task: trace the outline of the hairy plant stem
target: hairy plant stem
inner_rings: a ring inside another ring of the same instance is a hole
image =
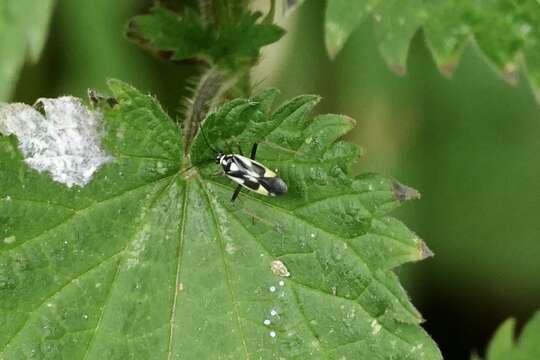
[[[212,5],[212,1],[210,0],[198,0],[198,5],[201,13],[201,17],[206,26],[208,26],[208,25],[216,22],[215,12]]]
[[[192,142],[202,122],[213,105],[222,93],[226,82],[226,76],[222,71],[215,68],[211,68],[203,74],[194,89],[193,95],[189,100],[184,122],[184,153],[188,156]]]
[[[192,165],[189,157],[191,145],[202,123],[208,114],[227,93],[248,97],[251,95],[251,82],[250,67],[247,66],[234,73],[224,70],[213,65],[202,74],[194,86],[192,96],[188,99],[184,119],[184,168]],[[249,6],[249,2],[244,0],[237,2],[226,0],[221,0],[214,3],[210,0],[198,0],[198,2],[201,14],[207,24],[211,23],[216,24],[221,20],[231,21],[238,14],[246,10]],[[219,19],[216,14],[224,14],[226,19]],[[272,7],[272,18],[273,16],[273,5]],[[216,10],[220,7],[220,11]]]

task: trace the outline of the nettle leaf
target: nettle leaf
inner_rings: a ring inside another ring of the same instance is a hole
[[[199,13],[187,8],[181,16],[170,10],[157,6],[152,9],[151,14],[135,17],[130,24],[129,36],[136,41],[148,44],[157,50],[172,52],[172,60],[183,60],[196,59],[234,69],[242,64],[254,62],[258,57],[260,48],[279,40],[284,33],[283,29],[271,24],[263,24],[258,21],[262,14],[258,12],[254,13],[238,13],[235,17],[222,19],[217,24],[206,19]]]
[[[37,62],[45,43],[49,21],[55,1],[53,0],[42,0],[38,1],[28,0],[4,0],[0,2],[0,55],[0,96],[0,100],[7,100],[10,96],[15,86],[19,71],[22,67],[27,57],[33,62]]]
[[[326,46],[332,58],[339,52],[352,32],[356,27],[369,18],[373,18],[376,35],[382,56],[391,68],[401,75],[405,72],[409,43],[416,32],[421,28],[438,68],[445,74],[451,75],[464,49],[470,42],[474,42],[489,63],[494,67],[509,81],[515,81],[520,55],[526,63],[528,77],[540,100],[540,3],[536,0],[489,0],[473,1],[463,0],[441,1],[429,1],[413,0],[405,2],[397,0],[371,0],[360,2],[352,2],[344,0],[328,0],[326,12]]]
[[[540,358],[540,312],[537,312],[524,328],[521,333],[518,341],[514,340],[515,326],[516,323],[514,319],[509,319],[500,326],[496,332],[488,347],[486,355],[486,360],[534,360]]]
[[[116,80],[109,85],[119,104],[102,108],[105,129],[102,143],[110,158],[86,186],[69,188],[53,181],[47,174],[29,169],[13,135],[0,138],[0,358],[171,359],[265,359],[288,358],[442,359],[438,348],[420,326],[421,316],[413,307],[392,269],[405,262],[420,260],[431,254],[422,240],[387,213],[418,193],[394,181],[375,175],[352,176],[348,168],[357,155],[357,148],[338,139],[354,126],[352,119],[337,115],[308,116],[319,99],[313,95],[294,98],[272,111],[276,90],[265,91],[252,98],[232,100],[208,116],[186,156],[180,130],[153,99]],[[290,185],[288,194],[273,199],[244,191],[234,204],[230,201],[235,185],[220,173],[213,150],[240,149],[246,153],[254,141],[260,142],[257,159],[276,171]]]

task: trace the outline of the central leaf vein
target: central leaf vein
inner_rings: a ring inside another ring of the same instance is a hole
[[[241,324],[239,308],[235,293],[232,287],[229,270],[229,266],[226,259],[225,252],[225,247],[223,241],[223,236],[221,232],[221,225],[219,221],[207,189],[202,181],[198,177],[198,181],[202,188],[209,206],[209,210],[216,228],[218,243],[220,250],[221,259],[223,266],[227,288],[232,301],[235,314],[236,322],[237,326],[239,330],[242,341],[246,359],[250,358],[247,346],[245,335]]]
[[[185,232],[185,226],[187,214],[186,207],[187,209],[188,200],[189,182],[186,182],[184,190],[180,227],[180,231],[177,248],[176,257],[176,268],[174,286],[174,293],[169,323],[168,355],[168,359],[172,359],[174,343],[173,342],[174,338],[175,322],[177,302],[179,290],[179,281],[181,274],[182,259],[184,246]]]

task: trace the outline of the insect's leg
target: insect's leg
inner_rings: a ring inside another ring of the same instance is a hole
[[[264,140],[259,140],[257,144],[254,145],[262,144],[266,145],[272,148],[276,149],[292,154],[298,155],[302,155],[302,152],[284,147],[279,145],[275,143]],[[245,143],[248,141],[240,141],[240,143]]]
[[[251,152],[250,158],[253,160],[255,160],[257,150],[258,146],[258,143],[254,143],[252,147]]]
[[[240,185],[238,185],[233,194],[232,199],[231,197],[231,202],[234,202],[238,196],[242,188],[242,186]]]

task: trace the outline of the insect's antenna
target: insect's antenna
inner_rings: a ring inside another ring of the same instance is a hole
[[[213,150],[216,154],[219,153],[221,152],[217,150],[210,144],[210,142],[207,137],[206,134],[203,129],[203,126],[206,121],[199,125],[199,130],[202,134],[205,141],[208,147]]]
[[[267,145],[268,147],[280,150],[284,152],[296,155],[305,155],[301,151],[290,149],[279,145],[273,142],[268,141],[264,140],[259,140],[258,143],[261,144]],[[239,141],[239,143],[246,143],[246,141]]]

